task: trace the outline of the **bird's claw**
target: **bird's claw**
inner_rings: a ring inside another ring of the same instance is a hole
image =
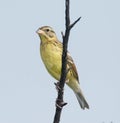
[[[59,87],[60,82],[56,82],[58,83],[54,83],[56,87],[57,92],[58,91],[61,90],[60,85]]]

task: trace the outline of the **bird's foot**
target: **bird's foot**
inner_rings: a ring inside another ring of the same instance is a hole
[[[56,87],[57,92],[58,91],[61,90],[60,85],[59,87],[60,83],[61,82],[56,82],[58,83],[54,83]]]

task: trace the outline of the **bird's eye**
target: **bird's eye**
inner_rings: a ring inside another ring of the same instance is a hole
[[[45,30],[48,32],[51,30],[47,29]]]

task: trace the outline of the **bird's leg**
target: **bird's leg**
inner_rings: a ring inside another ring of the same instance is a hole
[[[58,91],[61,90],[60,85],[59,87],[60,82],[56,82],[58,83],[54,83],[56,87],[57,92]]]
[[[60,82],[55,82],[57,83],[54,83],[56,87],[56,89],[57,91],[62,89],[60,87],[60,85],[59,87]],[[70,66],[66,71],[66,75],[67,75],[71,68]],[[68,83],[69,81],[69,79],[66,79],[65,83]]]
[[[57,98],[56,101],[56,107],[59,107],[57,108],[62,109],[63,105],[64,106],[68,104],[62,100]],[[56,87],[56,89],[58,92],[61,91],[63,92],[64,90],[61,89],[59,85],[60,85],[60,82],[56,82],[58,83],[54,83]],[[66,75],[67,75],[71,68],[70,66],[66,71]],[[69,81],[69,79],[67,79],[66,78],[65,83],[68,83]]]
[[[62,107],[66,105],[67,103],[62,100],[57,98],[56,101],[56,107],[59,107],[57,108],[62,109]],[[56,87],[56,89],[58,92],[61,91],[63,92],[64,90],[61,89],[59,85],[61,83],[59,82],[55,83],[54,83]]]

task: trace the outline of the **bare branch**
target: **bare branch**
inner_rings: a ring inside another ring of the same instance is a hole
[[[64,90],[64,86],[66,78],[66,74],[68,73],[66,68],[67,62],[67,51],[68,43],[70,32],[70,31],[73,27],[80,19],[81,17],[76,20],[75,22],[70,25],[70,15],[69,11],[70,7],[70,2],[69,0],[65,0],[66,9],[65,10],[65,25],[66,27],[65,32],[65,36],[62,32],[61,35],[62,33],[63,43],[63,47],[62,58],[62,62],[61,75],[60,82],[54,85],[56,85],[56,88],[58,88],[58,95],[56,101],[56,109],[53,123],[59,123],[60,121],[61,112],[63,107],[64,106],[68,103],[65,103],[63,100]]]

